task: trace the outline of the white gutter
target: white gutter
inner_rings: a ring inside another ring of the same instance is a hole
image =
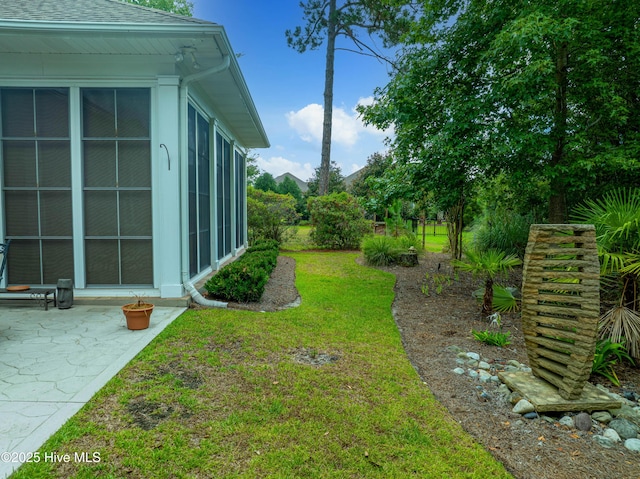
[[[223,57],[223,62],[219,65],[200,72],[193,73],[183,78],[181,84],[181,88],[185,88],[191,83],[198,80],[208,76],[214,74],[221,72],[229,68],[230,64],[230,54]]]
[[[203,78],[223,71],[229,68],[230,64],[230,55],[226,55],[221,64],[203,71],[194,73],[183,78],[180,87],[180,118],[185,123],[180,125],[181,132],[180,136],[181,140],[180,151],[185,153],[187,149],[187,135],[185,118],[188,104],[188,85],[193,82]],[[182,278],[183,286],[197,304],[207,307],[220,308],[227,308],[228,303],[208,299],[204,298],[191,282],[188,265],[189,261],[187,248],[183,246],[181,259],[182,267]],[[182,202],[181,214],[182,218],[188,218],[188,189],[186,184],[188,176],[188,162],[182,160],[180,169],[182,190]],[[182,228],[182,241],[183,245],[188,245],[187,228]]]

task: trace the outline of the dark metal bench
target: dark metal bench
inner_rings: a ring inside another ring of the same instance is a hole
[[[43,306],[45,310],[49,310],[49,304],[53,303],[53,307],[57,306],[56,289],[54,288],[32,288],[22,291],[9,291],[6,289],[0,289],[0,300],[18,299],[33,300],[38,301]]]

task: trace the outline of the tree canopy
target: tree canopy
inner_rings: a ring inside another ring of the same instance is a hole
[[[408,2],[393,0],[310,0],[301,3],[305,25],[285,32],[289,46],[302,53],[309,49],[317,49],[326,41],[324,104],[323,133],[318,193],[323,196],[329,192],[332,125],[334,71],[335,50],[341,49],[379,58],[385,58],[381,50],[371,41],[364,41],[359,33],[364,33],[369,37],[376,33],[382,38],[384,47],[395,44],[410,25],[411,11],[405,7]],[[348,48],[336,45],[337,38],[342,36],[349,39],[354,48]]]
[[[133,4],[157,9],[186,16],[193,16],[193,3],[187,0],[123,0]]]
[[[399,161],[412,166],[414,182],[434,191],[445,208],[469,193],[475,180],[505,172],[514,184],[542,179],[549,185],[548,220],[561,223],[567,218],[567,205],[588,191],[604,187],[613,177],[618,182],[637,182],[640,174],[639,150],[640,114],[640,32],[637,28],[640,6],[637,2],[594,0],[541,0],[534,2],[522,0],[426,0],[422,2],[422,14],[414,24],[398,69],[390,84],[376,91],[376,103],[362,109],[366,121],[382,128],[395,125],[394,154]]]
[[[263,172],[260,176],[257,177],[254,183],[255,189],[263,191],[267,191],[278,192],[278,186],[274,178],[271,174],[267,172]]]
[[[340,167],[335,162],[331,162],[330,167],[327,189],[327,194],[346,192],[346,187]],[[307,181],[308,188],[306,195],[307,197],[322,196],[319,191],[320,176],[322,167],[321,166],[315,168],[313,176]]]

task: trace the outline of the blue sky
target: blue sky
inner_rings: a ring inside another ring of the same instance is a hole
[[[320,162],[322,129],[325,53],[325,47],[300,54],[286,44],[285,30],[304,25],[299,0],[276,0],[272,2],[261,0],[193,0],[195,17],[223,25],[236,54],[242,54],[238,61],[271,143],[271,148],[252,150],[258,158],[259,168],[276,176],[288,171],[303,180],[309,179]],[[334,114],[332,148],[332,160],[338,164],[345,176],[364,166],[369,156],[376,152],[385,150],[384,142],[385,133],[363,125],[354,109],[358,103],[371,101],[375,87],[386,85],[389,79],[387,66],[373,58],[339,50],[336,54],[334,89]],[[352,47],[343,38],[338,46]]]

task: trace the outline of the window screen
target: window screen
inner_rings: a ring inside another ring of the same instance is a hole
[[[150,129],[150,89],[83,89],[81,93],[82,107],[83,187],[84,197],[85,257],[87,276],[87,285],[153,285],[152,224]]]
[[[63,88],[1,88],[0,93],[0,142],[2,165],[2,191],[4,196],[6,237],[12,240],[7,260],[7,275],[9,284],[55,285],[60,278],[73,278],[74,264],[72,234],[71,169],[69,127],[69,91]]]

